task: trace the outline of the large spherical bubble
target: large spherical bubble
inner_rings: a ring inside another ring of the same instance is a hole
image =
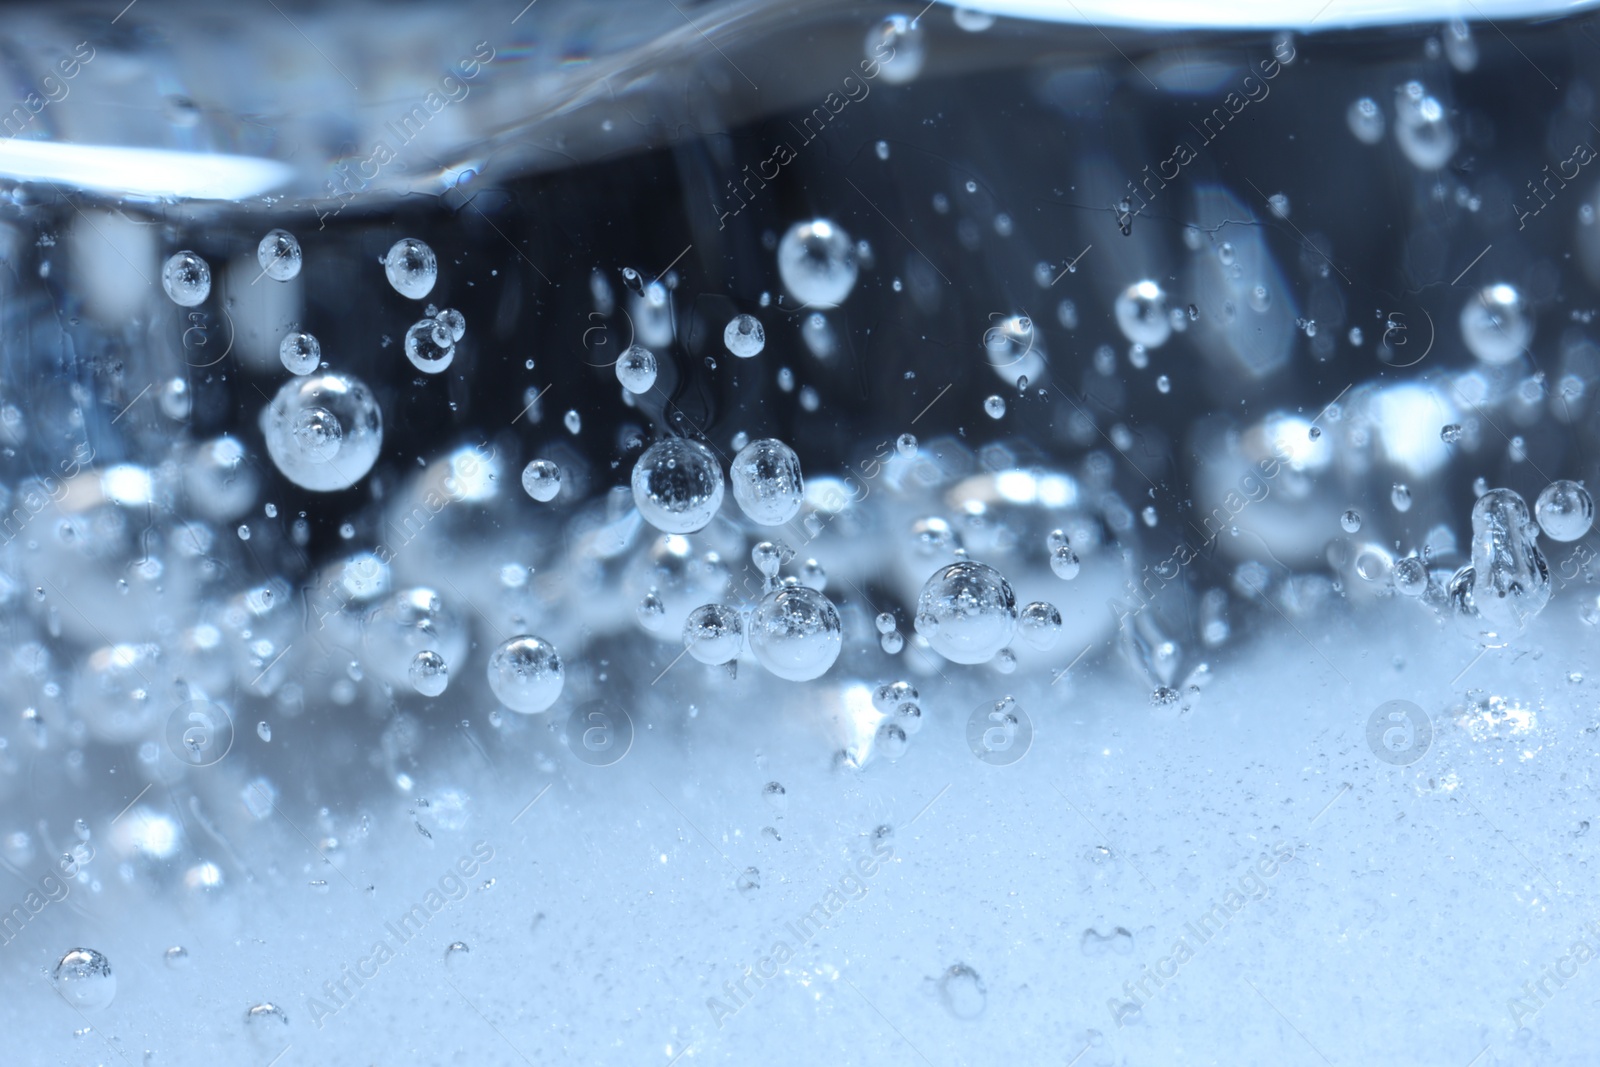
[[[634,344],[625,350],[617,360],[615,371],[618,380],[631,394],[646,394],[654,385],[657,379],[658,369],[657,359],[650,350],[640,345]]]
[[[1594,520],[1594,503],[1591,495],[1584,487],[1573,481],[1562,479],[1550,483],[1538,496],[1535,506],[1535,517],[1544,534],[1553,540],[1561,542],[1576,541],[1589,532]]]
[[[208,298],[211,288],[211,274],[209,266],[203,258],[191,251],[185,250],[173,254],[164,265],[162,273],[162,284],[167,295],[177,304],[184,307],[198,306]]]
[[[723,475],[715,456],[704,444],[684,438],[668,438],[653,445],[640,457],[633,470],[631,482],[634,501],[644,519],[665,533],[692,533],[705,527],[716,514],[724,494]]]
[[[434,288],[438,271],[435,254],[429,246],[420,240],[405,238],[396,242],[385,256],[384,265],[387,278],[395,290],[405,297],[416,300],[425,297]]]
[[[1015,596],[1009,582],[993,567],[974,561],[962,561],[940,568],[928,579],[919,596],[915,624],[918,631],[937,652],[953,662],[964,664],[985,663],[1010,643],[1018,618]]]
[[[303,258],[301,246],[296,238],[286,230],[280,228],[271,230],[260,240],[257,250],[258,263],[265,276],[278,281],[288,281],[300,273]]]
[[[730,473],[735,500],[746,516],[761,526],[778,526],[790,521],[799,511],[804,496],[804,484],[798,455],[787,444],[775,439],[761,439],[750,443],[738,452],[732,463]]]
[[[1533,336],[1533,320],[1521,295],[1514,287],[1503,283],[1486,286],[1469,299],[1460,316],[1460,327],[1464,343],[1477,359],[1492,364],[1503,364],[1515,360],[1527,347]]]
[[[821,676],[835,663],[842,647],[842,621],[833,603],[822,593],[804,586],[786,586],[769,593],[761,600],[750,623],[748,641],[757,661],[772,674],[790,681],[807,681]]]
[[[725,346],[734,356],[741,358],[751,358],[757,355],[763,350],[765,342],[764,328],[759,320],[748,314],[738,314],[726,324],[723,337]]]
[[[73,948],[61,957],[51,977],[56,989],[68,1003],[79,1009],[102,1009],[109,1005],[114,997],[117,983],[107,958],[97,950],[82,948]]]
[[[495,695],[506,707],[523,714],[532,714],[545,711],[554,704],[561,694],[564,683],[564,671],[559,654],[555,647],[537,636],[521,635],[505,641],[491,655],[488,666],[488,681]]]
[[[1155,281],[1142,280],[1131,285],[1116,298],[1114,306],[1115,316],[1119,327],[1127,339],[1148,349],[1159,347],[1171,336],[1172,326],[1168,315],[1166,294]]]
[[[858,269],[855,249],[849,237],[840,227],[825,218],[793,224],[781,240],[778,249],[778,268],[784,286],[799,302],[816,307],[832,307],[841,304],[850,293],[857,279]]]
[[[404,350],[408,359],[415,368],[425,373],[434,374],[442,373],[452,364],[455,353],[454,333],[449,325],[431,317],[417,321],[409,328],[404,339]]]
[[[435,653],[448,665],[462,662],[468,650],[469,631],[459,615],[432,589],[417,587],[400,590],[389,596],[367,619],[362,628],[362,661],[368,671],[378,680],[398,689],[410,688],[413,684],[411,670],[418,654],[426,651]]]
[[[320,342],[313,334],[299,331],[291,331],[282,338],[279,348],[279,355],[282,365],[291,373],[298,376],[303,376],[311,373],[319,367],[321,360]]]
[[[280,472],[300,487],[315,491],[332,491],[348,488],[369,473],[379,454],[383,437],[381,413],[375,398],[363,383],[347,374],[329,373],[294,379],[284,384],[261,414],[260,423],[268,452]]]
[[[743,646],[743,623],[738,609],[722,604],[705,604],[693,610],[686,622],[683,633],[683,639],[689,654],[702,663],[710,665],[725,664],[737,657]]]

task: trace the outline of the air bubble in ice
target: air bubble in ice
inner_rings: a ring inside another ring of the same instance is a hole
[[[184,250],[173,254],[165,263],[162,272],[162,282],[165,292],[174,303],[184,307],[194,307],[204,302],[210,294],[211,284],[211,274],[209,266],[204,259],[192,251]]]
[[[185,967],[189,961],[189,951],[182,946],[171,946],[163,953],[165,962],[169,968],[178,969]]]
[[[1050,562],[1051,569],[1056,576],[1064,580],[1070,580],[1076,577],[1080,570],[1080,562],[1079,558],[1069,545],[1061,545],[1051,551]]]
[[[1419,557],[1411,556],[1396,561],[1393,570],[1393,579],[1396,590],[1405,596],[1416,597],[1420,596],[1426,591],[1429,579],[1426,565]]]
[[[723,604],[707,604],[694,609],[687,618],[683,633],[683,640],[689,654],[699,662],[710,665],[721,665],[735,659],[743,647],[743,625],[741,615],[736,608]]]
[[[723,336],[724,344],[730,353],[739,358],[751,358],[761,353],[765,343],[764,328],[759,320],[748,314],[738,314],[726,324]]]
[[[879,640],[880,646],[885,653],[895,655],[902,651],[904,646],[904,636],[897,631],[881,634]]]
[[[1594,504],[1591,494],[1581,485],[1571,480],[1561,479],[1552,482],[1543,489],[1536,500],[1535,515],[1539,526],[1545,535],[1558,542],[1576,541],[1590,531],[1594,518]]]
[[[361,381],[341,373],[329,373],[296,378],[282,385],[272,402],[261,411],[260,424],[267,450],[278,470],[297,486],[314,491],[332,491],[347,488],[369,473],[381,450],[383,435],[381,412],[375,398]]]
[[[384,269],[389,282],[398,293],[413,300],[419,300],[431,293],[437,279],[438,269],[435,254],[427,244],[414,238],[404,238],[394,243],[384,258]]]
[[[970,1020],[979,1017],[985,1009],[987,996],[986,987],[975,970],[964,963],[957,963],[949,968],[941,978],[939,984],[941,998],[947,1009],[959,1019]]]
[[[566,412],[563,418],[563,422],[564,426],[570,434],[577,435],[581,430],[581,416],[574,408]]]
[[[1036,649],[1049,650],[1057,643],[1062,629],[1062,616],[1055,606],[1047,602],[1037,601],[1027,604],[1022,610],[1018,620],[1017,629],[1023,640]]]
[[[448,685],[448,665],[443,656],[433,649],[424,649],[415,655],[408,670],[409,680],[413,689],[420,694],[427,697],[437,697],[445,691]]]
[[[1347,124],[1352,134],[1364,144],[1375,144],[1382,140],[1385,130],[1385,120],[1380,107],[1371,97],[1362,97],[1351,104],[1346,114]]]
[[[298,240],[288,231],[278,228],[270,231],[260,239],[257,249],[257,259],[263,275],[277,281],[287,281],[297,276],[302,269],[302,251]]]
[[[310,374],[318,368],[321,356],[320,343],[314,335],[304,332],[294,331],[285,335],[280,343],[279,354],[282,365],[292,374],[299,376]]]
[[[875,749],[888,760],[895,761],[902,757],[909,748],[909,739],[904,727],[895,721],[884,721],[879,724],[875,738]]]
[[[415,323],[408,329],[404,339],[404,350],[408,359],[416,369],[429,374],[440,374],[452,364],[455,353],[454,338],[449,327],[433,318],[425,318]]]
[[[1460,315],[1460,327],[1465,345],[1478,359],[1491,364],[1504,364],[1516,359],[1526,349],[1533,336],[1533,320],[1519,291],[1509,284],[1499,283],[1486,286],[1468,300]]]
[[[780,440],[767,438],[750,442],[736,454],[729,469],[733,492],[737,505],[751,521],[763,526],[779,526],[791,520],[799,511],[804,494],[804,485],[799,458],[792,448]]]
[[[1012,587],[1000,572],[985,564],[968,560],[941,567],[930,576],[919,595],[916,621],[917,629],[935,651],[954,662],[965,664],[985,663],[1009,643],[1016,627],[1018,612]],[[924,629],[924,618],[936,623],[931,633]]]
[[[256,730],[258,737],[264,742],[270,742],[272,737],[272,730],[270,724],[265,719],[258,722]]]
[[[902,84],[912,81],[920,73],[926,58],[926,48],[919,19],[901,14],[894,14],[881,19],[866,35],[864,52],[867,62],[881,64],[880,75],[886,84]]]
[[[1115,316],[1119,327],[1129,341],[1150,348],[1159,347],[1170,337],[1172,330],[1167,313],[1166,294],[1155,281],[1146,279],[1133,283],[1116,298],[1114,306]]]
[[[1399,512],[1403,513],[1408,512],[1412,504],[1412,494],[1408,487],[1403,484],[1395,483],[1391,491],[1391,504]]]
[[[458,342],[463,339],[466,331],[466,324],[464,315],[460,311],[453,309],[445,309],[433,316],[435,320],[449,330],[452,342]]]
[[[525,714],[544,712],[560,697],[564,682],[564,670],[556,647],[533,635],[520,635],[503,642],[490,657],[487,673],[491,689],[502,704],[514,711]]]
[[[1535,539],[1538,529],[1531,520],[1522,496],[1510,489],[1491,489],[1476,500],[1472,513],[1472,602],[1481,616],[1498,627],[1509,629],[1519,628],[1525,620],[1538,613],[1549,600],[1551,589],[1548,567]]]
[[[1454,444],[1460,441],[1463,434],[1463,428],[1458,424],[1451,423],[1446,425],[1441,429],[1440,434],[1441,441],[1447,444]]]
[[[1438,170],[1447,163],[1456,150],[1457,138],[1443,105],[1437,98],[1427,94],[1426,89],[1418,82],[1412,81],[1396,89],[1396,116],[1395,137],[1403,152],[1413,165],[1424,171]]]
[[[655,356],[648,348],[635,344],[625,350],[618,359],[615,365],[615,373],[618,380],[632,394],[645,394],[655,385],[657,377],[657,361]]]
[[[904,457],[914,456],[917,451],[918,443],[916,437],[909,433],[903,433],[896,439],[896,450],[898,454]]]
[[[854,287],[858,274],[856,252],[850,237],[839,227],[828,219],[816,219],[793,224],[778,245],[777,257],[780,276],[786,288],[800,303],[821,307],[833,307],[842,303]]]
[[[705,527],[716,514],[724,494],[723,476],[715,456],[704,444],[685,438],[667,438],[653,445],[642,454],[632,472],[631,485],[635,503],[644,519],[663,532],[675,534],[692,533]]]
[[[110,1004],[116,993],[116,981],[107,957],[94,949],[73,948],[62,956],[55,967],[52,977],[56,990],[75,1008],[92,1010],[105,1008]]]
[[[990,418],[998,420],[1006,414],[1006,401],[998,395],[991,395],[984,400],[984,411]]]
[[[562,474],[558,464],[544,459],[534,459],[526,465],[521,476],[521,484],[528,496],[539,502],[547,502],[555,498],[560,492],[562,481]]]
[[[665,604],[655,591],[651,591],[644,596],[635,609],[641,626],[650,631],[658,631],[665,622]]]
[[[895,631],[897,626],[895,618],[893,614],[888,612],[882,612],[877,615],[875,621],[875,626],[880,634],[886,635]]]
[[[823,593],[805,586],[787,586],[768,593],[762,598],[751,619],[748,637],[751,649],[759,663],[772,674],[789,681],[807,681],[825,674],[838,658],[843,642],[842,620],[834,605]]]
[[[1348,533],[1356,533],[1362,528],[1362,518],[1358,511],[1350,509],[1341,514],[1340,522],[1342,529]]]

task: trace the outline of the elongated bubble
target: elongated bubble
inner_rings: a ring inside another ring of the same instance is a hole
[[[1530,520],[1528,509],[1522,497],[1510,489],[1493,489],[1481,496],[1474,505],[1472,516],[1472,603],[1483,618],[1505,631],[1515,631],[1545,606],[1551,596],[1551,581],[1546,561],[1536,542],[1537,527]]]

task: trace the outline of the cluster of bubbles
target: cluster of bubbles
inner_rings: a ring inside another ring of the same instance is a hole
[[[453,309],[438,310],[430,304],[423,318],[409,327],[404,339],[404,350],[408,359],[416,369],[429,374],[438,374],[448,369],[454,359],[457,344],[465,335],[465,318],[460,312]]]

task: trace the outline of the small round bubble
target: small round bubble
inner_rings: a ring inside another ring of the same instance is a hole
[[[1156,282],[1147,279],[1133,283],[1118,296],[1114,303],[1114,314],[1119,327],[1128,341],[1154,349],[1165,343],[1173,331],[1168,314],[1166,294]]]
[[[277,281],[287,281],[297,276],[302,268],[302,251],[298,240],[288,231],[281,229],[272,229],[258,242],[257,259],[262,272],[267,277]]]
[[[533,635],[521,635],[510,639],[499,645],[489,659],[487,674],[491,689],[503,705],[524,715],[543,712],[553,705],[560,696],[564,683],[564,670],[556,647]]]
[[[282,365],[292,374],[299,376],[310,374],[320,366],[321,358],[320,343],[313,334],[297,331],[286,334],[280,343],[279,355]]]
[[[1006,412],[1006,401],[998,395],[991,395],[984,400],[984,412],[991,418],[997,420],[1003,418]]]
[[[1594,520],[1594,504],[1591,494],[1581,485],[1574,481],[1562,479],[1552,482],[1541,491],[1535,503],[1535,519],[1545,535],[1558,542],[1576,541],[1589,532]]]
[[[429,374],[440,374],[452,364],[456,349],[449,327],[432,318],[425,318],[413,324],[406,333],[404,341],[404,350],[408,359],[416,369]]]
[[[909,433],[903,433],[896,439],[896,450],[899,455],[905,457],[910,457],[916,455],[918,444],[916,437]]]
[[[411,686],[418,693],[427,697],[437,697],[446,690],[448,683],[448,664],[436,650],[426,649],[416,653],[408,669],[408,675]]]
[[[450,332],[452,341],[457,342],[463,340],[466,330],[466,323],[464,315],[460,311],[453,309],[445,309],[433,317]]]
[[[58,993],[75,1008],[93,1010],[106,1008],[115,996],[117,986],[109,961],[101,952],[87,948],[72,948],[60,958],[51,977]]]
[[[721,504],[724,493],[723,474],[715,456],[704,444],[685,438],[668,438],[654,444],[641,455],[632,472],[631,486],[635,503],[645,520],[665,533],[680,534],[696,532],[711,522]]]
[[[1460,315],[1460,328],[1463,340],[1473,355],[1484,362],[1496,365],[1508,363],[1518,358],[1527,347],[1533,336],[1533,320],[1529,309],[1519,291],[1511,285],[1500,283],[1486,286],[1468,300]]]
[[[748,637],[751,649],[760,665],[777,677],[792,681],[807,681],[825,674],[838,658],[843,642],[842,620],[836,608],[826,595],[809,587],[796,585],[774,590],[763,597],[751,619]]]
[[[729,321],[725,327],[723,336],[724,344],[730,353],[739,358],[751,358],[761,353],[765,344],[765,332],[761,322],[750,314],[739,314]]]
[[[328,373],[291,379],[281,387],[272,402],[261,411],[260,424],[269,455],[280,472],[298,486],[315,491],[333,491],[350,487],[371,471],[381,449],[383,434],[381,413],[375,398],[362,382],[344,374]]]
[[[777,254],[779,273],[786,288],[801,303],[818,307],[833,307],[843,302],[855,285],[859,271],[856,249],[848,235],[836,224],[826,219],[816,219],[797,223],[791,226],[779,243]]]
[[[1356,533],[1362,528],[1362,516],[1354,509],[1344,511],[1340,518],[1340,525],[1346,533]]]
[[[939,568],[929,577],[919,595],[916,626],[919,632],[939,654],[956,663],[973,664],[987,662],[1009,643],[1015,630],[1018,612],[1012,587],[1000,572],[983,563],[965,560]],[[935,623],[930,633],[924,622],[925,617]]]
[[[427,296],[434,288],[438,272],[437,259],[432,249],[422,241],[412,238],[404,238],[394,243],[384,258],[384,269],[389,282],[398,293],[410,299],[419,300]]]
[[[1063,545],[1051,551],[1050,564],[1053,573],[1059,578],[1066,580],[1070,580],[1076,577],[1080,570],[1080,562],[1079,558],[1069,545]]]
[[[690,655],[701,663],[712,665],[725,664],[737,657],[743,646],[743,623],[738,609],[722,604],[706,604],[693,610],[686,621],[683,634],[683,641]]]
[[[1428,583],[1427,568],[1421,559],[1413,556],[1398,560],[1393,567],[1392,576],[1396,590],[1405,596],[1414,597],[1421,596],[1426,590]]]
[[[208,263],[193,251],[183,250],[169,257],[162,270],[162,284],[167,295],[174,303],[184,307],[194,307],[204,302],[208,298],[211,288],[211,273]]]
[[[1023,640],[1033,647],[1042,651],[1051,649],[1058,641],[1062,628],[1062,617],[1058,609],[1048,602],[1037,601],[1027,604],[1022,610],[1018,620],[1017,629]]]
[[[541,459],[535,459],[527,464],[521,475],[521,484],[528,496],[541,503],[551,501],[560,492],[562,476],[559,466],[552,461]]]
[[[779,526],[791,520],[800,510],[804,493],[804,484],[798,455],[785,443],[776,439],[761,439],[749,443],[735,455],[730,468],[733,493],[738,506],[751,521],[763,526]]]
[[[622,386],[635,395],[647,393],[655,384],[658,370],[656,357],[650,350],[642,346],[635,344],[626,349],[618,359],[615,368],[616,377]]]

